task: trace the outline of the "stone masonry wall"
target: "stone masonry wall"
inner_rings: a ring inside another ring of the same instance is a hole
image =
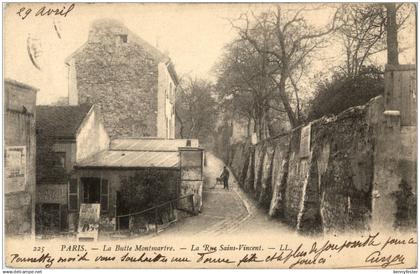
[[[95,104],[99,106],[107,131],[111,137],[132,137],[157,136],[157,110],[158,68],[159,58],[135,40],[133,35],[121,24],[115,21],[107,20],[102,20],[92,24],[88,41],[82,50],[74,55],[79,105],[86,102]],[[127,42],[124,43],[122,35],[127,35]]]
[[[311,123],[310,152],[309,157],[302,157],[300,149],[301,129],[296,130],[289,134],[261,142],[255,146],[248,144],[237,144],[232,147],[229,160],[232,172],[236,175],[241,187],[253,197],[261,207],[265,208],[270,216],[280,218],[297,230],[306,233],[354,231],[377,228],[381,217],[392,225],[396,217],[395,193],[402,178],[411,178],[410,183],[415,190],[415,168],[416,156],[399,156],[399,154],[390,154],[389,146],[401,147],[398,140],[403,138],[403,146],[409,146],[405,140],[413,137],[398,138],[402,136],[414,136],[409,129],[394,127],[394,131],[399,131],[391,146],[385,142],[392,137],[383,115],[383,97],[373,98],[366,106],[353,107],[333,117],[324,117]],[[382,186],[384,177],[390,174],[389,169],[384,163],[384,159],[395,163],[392,192],[389,186]],[[410,158],[408,165],[406,158]]]

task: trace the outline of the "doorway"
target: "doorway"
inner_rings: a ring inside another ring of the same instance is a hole
[[[36,204],[36,234],[54,234],[59,233],[62,229],[61,223],[62,219],[61,212],[61,205],[57,203],[45,203],[41,204]]]
[[[89,203],[87,204],[96,203],[100,203],[100,178],[94,177],[83,177],[85,178],[81,178],[82,192],[82,203]]]

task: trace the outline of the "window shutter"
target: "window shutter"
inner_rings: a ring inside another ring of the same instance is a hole
[[[69,211],[77,211],[78,209],[79,204],[78,185],[78,180],[76,179],[70,179],[69,183],[68,194],[68,205]]]
[[[109,197],[109,189],[108,180],[104,179],[102,179],[101,184],[101,210],[105,212],[108,211]]]

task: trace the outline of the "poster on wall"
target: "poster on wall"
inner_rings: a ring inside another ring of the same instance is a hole
[[[100,208],[100,204],[80,204],[79,218],[78,231],[77,237],[78,241],[97,241],[98,237],[99,226]]]
[[[391,129],[384,125],[387,96],[407,94],[393,99],[410,108],[391,110],[415,116],[414,78],[417,70],[417,6],[411,3],[307,2],[262,2],[233,3],[98,3],[26,3],[10,2],[5,5],[3,15],[4,76],[37,87],[36,108],[36,171],[25,170],[24,159],[33,150],[16,147],[6,147],[5,169],[6,193],[24,189],[26,172],[37,177],[35,201],[31,192],[5,196],[10,206],[3,209],[9,217],[3,230],[14,232],[6,235],[3,256],[4,265],[11,270],[30,269],[82,269],[199,269],[262,269],[267,268],[308,269],[408,269],[417,267],[417,125],[401,123]],[[29,216],[28,202],[46,203],[45,208],[61,209],[60,231],[49,233],[37,231],[25,238],[19,234],[16,223],[56,223],[50,214]],[[388,64],[388,48],[399,54],[396,64]],[[394,33],[394,44],[388,47],[387,33]],[[67,154],[53,152],[59,145]],[[87,157],[78,157],[81,151],[90,151]],[[394,13],[396,24],[389,24]],[[24,124],[15,121],[14,129]],[[23,109],[21,115],[32,115]],[[391,86],[396,92],[387,92]]]
[[[5,151],[5,193],[9,193],[23,191],[25,190],[26,182],[26,146],[6,146]]]

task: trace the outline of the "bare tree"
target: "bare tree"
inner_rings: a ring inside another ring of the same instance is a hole
[[[395,62],[395,58],[398,54],[398,50],[397,31],[405,26],[405,23],[413,12],[412,6],[405,4],[400,4],[396,5],[391,3],[385,4],[344,4],[340,9],[338,18],[342,24],[338,33],[343,42],[345,57],[345,65],[341,67],[342,72],[349,77],[355,77],[364,66],[371,64],[371,57],[378,53],[385,51],[389,48],[388,53],[392,52],[392,62]]]
[[[216,89],[219,96],[219,102],[221,109],[225,111],[225,115],[229,116],[233,119],[240,119],[244,117],[248,120],[248,127],[250,132],[250,124],[256,125],[252,130],[257,133],[259,138],[267,138],[270,134],[269,112],[270,108],[277,109],[272,103],[275,91],[275,87],[267,77],[270,66],[268,59],[261,55],[246,41],[239,38],[228,44],[225,48],[225,53],[222,59],[218,64],[216,70],[218,76],[217,87]],[[262,39],[267,39],[261,36]]]
[[[237,30],[239,36],[242,40],[246,41],[262,56],[268,58],[268,64],[275,64],[274,69],[266,74],[266,78],[271,80],[275,85],[279,96],[291,126],[295,127],[302,123],[301,108],[300,104],[299,91],[295,78],[301,71],[305,69],[306,61],[311,57],[315,50],[325,45],[327,35],[335,31],[337,27],[335,26],[337,11],[335,11],[331,24],[324,29],[316,29],[307,24],[305,17],[303,15],[305,9],[283,11],[278,5],[276,11],[270,10],[259,15],[251,14],[242,14],[240,18],[234,22],[232,22],[232,26]],[[268,42],[264,39],[259,39],[261,33],[267,34]],[[295,97],[294,103],[297,107],[293,110],[292,101],[292,97]],[[288,83],[292,90],[288,89]]]
[[[356,76],[369,58],[373,55],[386,49],[386,44],[384,39],[386,28],[385,29],[386,18],[383,12],[383,5],[379,4],[359,5],[361,4],[344,4],[340,11],[340,19],[343,23],[339,33],[342,39],[346,57],[345,66],[341,68],[346,76]]]

